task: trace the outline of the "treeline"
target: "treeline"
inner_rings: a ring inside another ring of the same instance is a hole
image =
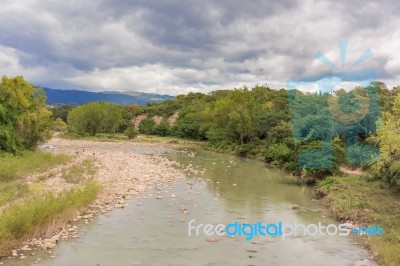
[[[140,108],[138,105],[124,106],[112,103],[102,102],[92,102],[79,106],[62,105],[51,108],[53,123],[55,127],[64,129],[60,131],[68,131],[71,133],[81,135],[81,136],[88,135],[94,136],[98,133],[103,133],[111,135],[111,136],[117,133],[125,133],[130,137],[134,137],[137,133],[131,122],[133,115],[133,111]]]
[[[392,185],[400,185],[400,125],[397,118],[400,114],[400,104],[399,87],[389,90],[382,82],[374,82],[364,88],[358,87],[350,92],[339,90],[332,94],[326,93],[303,93],[299,91],[274,90],[264,86],[257,86],[251,89],[246,88],[214,91],[208,94],[194,93],[179,96],[161,103],[150,103],[146,107],[132,106],[121,106],[109,103],[91,103],[76,107],[69,111],[67,107],[60,107],[53,111],[53,117],[66,118],[70,131],[81,135],[103,133],[111,134],[124,133],[133,139],[137,132],[144,134],[167,135],[206,141],[213,149],[221,151],[233,151],[239,156],[263,158],[266,162],[278,165],[288,171],[303,178],[307,182],[313,182],[328,175],[339,174],[340,166],[362,167],[369,170],[372,176],[385,181]],[[135,129],[130,119],[140,115],[146,116]],[[167,119],[178,112],[180,116],[171,127]],[[152,118],[156,116],[161,117],[157,123]]]
[[[396,119],[400,114],[400,96],[398,96],[399,87],[389,90],[382,82],[374,82],[364,88],[356,88],[352,91],[338,90],[333,95],[326,93],[303,93],[299,91],[273,90],[265,86],[257,86],[251,89],[244,88],[240,89],[215,91],[208,94],[190,93],[162,103],[152,104],[134,111],[135,115],[146,114],[148,118],[142,121],[139,126],[139,132],[147,134],[170,135],[185,138],[208,141],[209,145],[218,150],[235,151],[238,156],[262,157],[266,162],[276,164],[290,172],[300,176],[307,182],[312,182],[325,176],[339,173],[340,166],[345,165],[365,168],[371,170],[373,176],[394,185],[400,185],[400,130],[400,122]],[[161,131],[155,130],[156,126],[151,117],[156,115],[164,117]],[[179,119],[170,128],[165,119],[179,110]]]
[[[35,149],[38,143],[50,137],[51,127],[51,113],[45,106],[46,96],[43,90],[35,87],[31,84],[25,81],[22,76],[11,78],[3,76],[0,83],[0,152],[9,152],[16,153],[28,149]]]

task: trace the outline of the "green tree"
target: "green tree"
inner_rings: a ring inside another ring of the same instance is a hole
[[[104,133],[113,134],[116,132],[119,126],[122,122],[122,108],[119,106],[115,104],[111,103],[101,103],[102,116],[101,121],[102,126],[102,130]]]
[[[132,124],[131,125],[130,124],[124,132],[124,134],[129,138],[127,139],[132,139],[136,137],[137,136],[137,132],[134,125]]]
[[[88,103],[82,106],[75,107],[74,109],[69,112],[67,121],[71,131],[75,133],[83,135],[86,134],[94,135],[97,133],[105,133],[112,134],[116,132],[122,121],[122,109],[117,105],[112,103],[96,102],[91,102],[93,103]]]
[[[22,76],[11,78],[3,76],[0,85],[0,150],[14,152],[25,149],[35,149],[38,143],[50,137],[51,123],[51,112],[47,110],[45,104],[46,96],[44,91],[40,88],[36,88],[31,84],[25,81]]]
[[[59,105],[61,106],[56,106],[52,108],[51,109],[52,115],[52,119],[55,120],[58,118],[62,119],[66,124],[67,120],[68,114],[73,108],[73,106],[69,105]]]
[[[168,135],[170,131],[170,127],[168,123],[164,118],[159,124],[154,127],[153,134],[159,135],[160,136],[164,136]]]
[[[142,120],[139,125],[139,133],[146,134],[153,134],[155,126],[155,123],[152,118],[146,118]]]
[[[379,161],[373,168],[375,171],[374,173],[375,177],[379,178],[392,185],[400,185],[400,121],[398,118],[400,115],[400,94],[395,97],[392,112],[384,112],[383,117],[380,128],[376,137],[371,138],[380,145],[380,155],[381,157]]]

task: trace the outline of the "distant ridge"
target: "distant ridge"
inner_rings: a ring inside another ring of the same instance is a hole
[[[77,90],[62,90],[43,87],[47,95],[47,104],[52,105],[59,105],[63,104],[76,105],[81,105],[90,102],[98,101],[111,102],[123,105],[128,105],[132,104],[145,105],[149,102],[160,102],[174,98],[173,96],[156,94],[152,93],[132,92],[93,92]]]

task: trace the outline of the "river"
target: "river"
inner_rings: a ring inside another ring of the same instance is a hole
[[[157,199],[153,196],[158,192],[154,188],[145,192],[139,198],[132,198],[125,209],[116,209],[108,216],[97,216],[92,223],[80,225],[81,230],[79,239],[64,241],[50,253],[43,251],[36,251],[35,259],[39,256],[42,260],[37,265],[51,265],[58,266],[69,265],[232,265],[376,265],[366,259],[369,253],[361,246],[361,242],[353,236],[292,236],[284,240],[280,237],[257,236],[249,242],[242,236],[232,238],[227,236],[216,236],[209,242],[204,234],[188,236],[188,222],[194,218],[196,223],[225,224],[237,221],[241,223],[275,222],[311,224],[321,222],[325,225],[336,222],[326,217],[321,206],[313,200],[311,190],[307,187],[296,185],[281,170],[269,167],[261,162],[202,150],[196,150],[196,157],[191,157],[183,152],[171,152],[166,156],[185,165],[198,166],[206,170],[202,175],[188,175],[187,180],[179,181],[171,187],[162,192],[163,199]],[[22,260],[17,259],[4,261],[4,265],[31,265],[34,261],[33,256]],[[293,209],[293,205],[299,205],[299,209]]]

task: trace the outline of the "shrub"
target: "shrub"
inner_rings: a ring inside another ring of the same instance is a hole
[[[154,131],[155,126],[155,122],[150,118],[146,118],[142,120],[139,125],[139,133],[146,134],[152,134]]]
[[[127,139],[132,139],[136,137],[138,133],[137,132],[134,125],[130,124],[132,125],[129,125],[127,129],[124,132],[124,134],[129,138]]]
[[[161,136],[165,136],[169,134],[170,130],[170,129],[169,125],[167,121],[162,121],[161,123],[155,126],[153,130],[153,134],[155,134]]]

